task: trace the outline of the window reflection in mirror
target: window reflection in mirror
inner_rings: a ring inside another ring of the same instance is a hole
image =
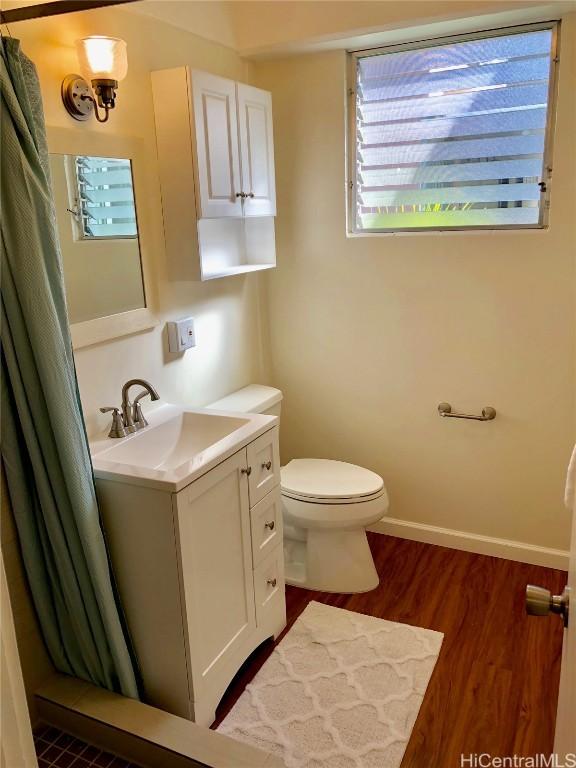
[[[141,263],[131,161],[127,159],[50,154],[50,166],[64,271],[69,318],[72,324],[146,307]]]

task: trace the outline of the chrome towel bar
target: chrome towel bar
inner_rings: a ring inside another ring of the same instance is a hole
[[[487,406],[482,409],[481,415],[458,413],[453,413],[451,405],[446,402],[439,403],[438,410],[440,416],[444,417],[466,419],[482,421],[487,421],[495,419],[496,415],[496,411],[493,407]]]

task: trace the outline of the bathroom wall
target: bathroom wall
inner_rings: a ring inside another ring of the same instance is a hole
[[[430,526],[561,550],[568,549],[569,516],[562,503],[565,472],[574,438],[575,385],[574,368],[575,169],[574,136],[576,132],[574,50],[576,46],[576,17],[574,13],[564,18],[550,224],[548,231],[465,232],[345,237],[345,53],[331,52],[256,63],[256,82],[273,93],[278,203],[277,235],[278,268],[269,274],[268,308],[272,361],[272,382],[285,391],[282,436],[283,460],[296,456],[323,456],[359,463],[383,474],[391,497],[390,515],[412,524],[412,535]],[[456,410],[479,412],[485,404],[497,408],[497,420],[489,423],[443,420],[437,415],[437,404],[448,400]]]
[[[149,70],[187,64],[242,81],[250,78],[250,67],[232,49],[146,17],[120,9],[106,9],[10,25],[12,35],[21,39],[23,51],[35,62],[39,72],[47,124],[77,131],[94,131],[140,137],[146,144],[148,195],[144,202],[149,240],[145,246],[151,255],[160,324],[155,330],[76,351],[75,357],[87,426],[91,432],[109,422],[97,412],[98,406],[119,404],[121,385],[130,377],[141,376],[153,382],[165,400],[202,405],[252,381],[266,381],[260,329],[261,286],[259,276],[236,277],[203,284],[190,281],[165,261],[159,188],[157,175],[154,126]],[[128,43],[129,72],[119,89],[117,106],[106,125],[78,123],[67,115],[60,100],[60,82],[67,73],[78,71],[74,43],[79,37],[97,33],[123,37]],[[19,557],[18,546],[6,495],[2,498],[2,545],[28,696],[52,670],[37,627]],[[196,318],[197,347],[178,359],[167,355],[164,330],[166,319],[192,315]]]
[[[20,23],[12,27],[12,34],[21,38],[23,49],[35,62],[39,70],[47,125],[79,131],[94,131],[140,137],[145,143],[147,161],[148,197],[144,202],[149,234],[146,250],[152,254],[160,323],[155,330],[77,351],[75,356],[85,416],[89,433],[105,426],[107,419],[98,413],[98,406],[118,404],[122,383],[135,375],[149,379],[167,401],[202,405],[252,381],[266,380],[261,341],[260,314],[261,277],[257,276],[238,276],[203,284],[191,281],[185,271],[167,263],[164,252],[161,207],[156,160],[154,122],[149,71],[186,64],[239,80],[250,80],[251,65],[241,60],[232,49],[140,14],[123,9],[106,9]],[[98,33],[122,37],[128,44],[129,71],[118,92],[117,106],[106,125],[78,123],[68,116],[61,103],[60,84],[63,76],[78,69],[74,43],[79,37]],[[181,357],[168,356],[164,328],[166,320],[189,315],[196,318],[197,347]]]

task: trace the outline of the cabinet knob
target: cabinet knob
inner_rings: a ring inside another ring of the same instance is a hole
[[[272,465],[272,461],[269,460],[269,461],[262,463],[262,469],[270,470]]]
[[[248,193],[247,197],[252,198],[256,197],[254,196],[256,195],[252,192]]]
[[[251,475],[252,469],[251,467],[246,467],[248,468],[241,468],[241,473],[246,475],[249,476]]]
[[[270,521],[265,523],[265,528],[267,528],[271,531],[273,531],[275,527],[275,521]]]
[[[277,578],[267,579],[267,585],[272,586],[270,587],[275,588],[277,584]]]
[[[248,196],[246,193],[242,192],[237,192],[235,195],[236,198],[241,198],[243,199],[247,197]]]

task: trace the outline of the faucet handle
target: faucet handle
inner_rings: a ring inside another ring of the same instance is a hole
[[[105,413],[112,412],[112,423],[108,437],[113,438],[120,438],[125,437],[127,433],[118,407],[101,407],[99,412]]]

